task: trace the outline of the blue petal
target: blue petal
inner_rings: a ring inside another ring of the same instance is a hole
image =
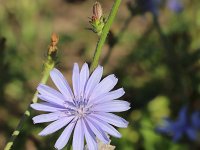
[[[38,85],[37,89],[40,94],[38,94],[38,98],[39,98],[47,102],[60,105],[62,106],[65,100],[65,99],[62,94],[50,87],[43,84],[39,84],[39,87]]]
[[[117,127],[126,128],[128,125],[128,121],[127,121],[124,119],[116,115],[109,113],[99,112],[95,112],[95,114],[93,114],[94,116],[98,118],[107,122],[108,123],[113,125]]]
[[[85,117],[85,123],[86,121],[88,125],[96,136],[104,143],[107,144],[109,143],[109,140],[107,136],[104,132],[98,125],[99,124],[97,124],[91,120],[89,118]]]
[[[183,133],[179,131],[177,131],[173,133],[173,141],[177,142],[181,137],[182,137]]]
[[[82,120],[83,122],[85,136],[88,148],[90,149],[88,150],[97,150],[98,149],[95,135],[94,134],[88,125],[84,120]]]
[[[56,86],[66,99],[72,102],[73,102],[73,94],[69,85],[67,81],[64,77],[60,71],[54,68],[50,73],[51,78]]]
[[[76,123],[74,120],[64,129],[64,130],[58,139],[55,144],[55,148],[56,148],[60,150],[67,144],[71,134]]]
[[[49,122],[57,120],[62,117],[66,116],[67,115],[63,112],[55,112],[51,113],[38,115],[34,117],[33,116],[33,120],[34,124],[39,123]]]
[[[74,132],[73,141],[73,149],[76,150],[83,150],[84,144],[84,134],[83,125],[81,120],[80,118],[77,122]]]
[[[76,98],[79,98],[79,88],[80,84],[79,71],[79,67],[77,63],[74,63],[73,71],[72,76],[73,88],[74,94]]]
[[[53,122],[53,123],[50,124],[39,133],[40,136],[45,136],[55,132],[67,125],[74,117],[75,116],[70,116],[72,117],[64,117],[58,120]]]
[[[59,107],[57,105],[53,105],[49,103],[35,103],[30,105],[33,109],[41,111],[49,112],[53,112],[65,110],[65,108]]]
[[[187,127],[186,133],[188,136],[190,140],[195,141],[197,138],[197,131],[194,129],[190,127],[188,129]]]
[[[99,112],[97,111],[104,112],[120,112],[125,111],[130,109],[130,103],[126,101],[118,100],[112,100],[114,101],[105,102],[107,103],[102,103],[95,105],[91,108],[92,111],[96,111]]]
[[[83,63],[85,64],[83,65],[81,70],[80,73],[80,96],[84,97],[84,95],[86,84],[88,80],[89,76],[89,69],[87,63]]]
[[[164,120],[163,124],[159,127],[156,128],[156,131],[162,133],[166,134],[170,134],[174,132],[173,127],[174,129],[173,125],[174,123],[168,118],[164,118]]]
[[[99,127],[104,131],[113,136],[117,138],[121,138],[121,134],[113,127],[104,121],[95,117],[94,115],[90,115],[87,117],[91,119],[89,120],[91,120],[97,124],[98,124]]]
[[[113,89],[116,84],[117,84],[118,80],[113,73],[112,75],[110,75],[104,78],[94,89],[90,97],[90,99],[93,99],[103,94],[108,92]]]
[[[183,107],[183,109],[182,107],[179,113],[178,119],[177,122],[176,120],[177,124],[179,123],[181,125],[188,123],[187,122],[187,107]]]
[[[192,117],[191,115],[191,120],[192,126],[195,126],[193,127],[199,129],[200,127],[200,112],[193,112]]]
[[[85,97],[87,100],[96,86],[100,81],[103,73],[103,67],[99,66],[94,70],[94,71],[90,77],[87,83],[85,93]]]
[[[115,90],[104,94],[98,97],[93,99],[89,99],[89,105],[91,105],[99,103],[107,102],[108,101],[117,99],[124,95],[124,93],[125,93],[123,88],[122,88]]]

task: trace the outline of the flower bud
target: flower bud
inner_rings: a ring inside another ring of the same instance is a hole
[[[95,4],[93,6],[93,14],[92,19],[96,19],[100,20],[100,18],[101,18],[103,13],[102,12],[102,8],[100,3],[99,2],[95,2]]]
[[[57,44],[59,40],[59,38],[57,34],[56,33],[52,33],[51,37],[51,41],[48,51],[48,55],[52,55],[52,54],[56,53],[57,49]]]
[[[92,13],[93,11],[92,17],[90,19],[89,23],[90,23],[92,27],[91,30],[96,33],[100,36],[102,32],[103,28],[105,24],[105,18],[103,16],[102,8],[100,3],[99,2],[95,2],[95,4],[93,6]]]
[[[51,38],[51,44],[52,46],[56,46],[59,40],[59,38],[57,34],[56,33],[52,33]]]

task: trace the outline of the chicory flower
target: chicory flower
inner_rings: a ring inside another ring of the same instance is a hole
[[[89,71],[88,65],[85,63],[79,71],[79,65],[75,62],[73,69],[72,82],[73,88],[73,92],[72,90],[62,74],[57,69],[53,69],[50,74],[51,78],[59,91],[56,90],[44,84],[40,84],[37,89],[39,93],[37,97],[45,102],[31,104],[31,107],[36,110],[47,112],[46,114],[42,114],[34,117],[33,119],[34,123],[39,123],[52,122],[38,134],[44,136],[51,134],[65,127],[65,129],[57,140],[55,144],[55,148],[62,149],[67,144],[70,137],[73,131],[73,143],[72,145],[74,150],[83,150],[84,146],[84,139],[86,139],[87,147],[91,150],[97,150],[97,144],[96,137],[104,143],[106,144],[110,142],[107,134],[111,135],[120,139],[121,135],[112,125],[117,127],[126,128],[128,124],[128,122],[122,118],[110,112],[121,112],[130,109],[130,104],[126,101],[120,100],[116,100],[125,94],[123,88],[111,91],[114,87],[117,84],[118,80],[113,74],[108,76],[101,80],[103,72],[103,67],[98,66],[90,76]]]

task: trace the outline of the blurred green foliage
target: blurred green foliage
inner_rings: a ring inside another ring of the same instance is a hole
[[[171,12],[167,7],[160,7],[160,13],[158,17],[162,33],[160,33],[158,25],[156,26],[151,13],[133,15],[128,11],[126,3],[128,1],[123,1],[119,13],[113,26],[106,46],[102,56],[102,61],[105,65],[106,74],[113,73],[119,78],[119,87],[123,86],[126,92],[124,98],[132,103],[132,109],[122,115],[130,122],[127,129],[119,129],[123,137],[119,139],[112,138],[112,145],[114,145],[120,150],[153,150],[157,149],[168,150],[178,150],[197,149],[200,147],[199,140],[193,142],[186,140],[182,140],[175,144],[170,137],[165,137],[155,132],[155,128],[162,123],[162,117],[169,117],[176,118],[181,106],[186,105],[190,106],[192,110],[199,110],[200,82],[200,33],[200,4],[199,0],[184,0],[184,10],[179,13]],[[60,61],[57,65],[65,74],[67,79],[70,80],[72,63],[77,62],[82,63],[86,61],[90,61],[93,55],[97,38],[93,33],[84,29],[89,26],[87,18],[91,16],[91,11],[92,1],[67,1],[61,0],[57,1],[37,0],[33,1],[27,0],[10,1],[0,0],[0,115],[0,148],[1,150],[17,124],[21,116],[29,103],[39,81],[41,76],[43,60],[46,55],[46,51],[49,45],[51,33],[55,31],[60,35],[60,41],[59,45]],[[30,118],[25,125],[22,132],[16,142],[13,149],[21,150],[22,149],[32,150],[39,149],[53,149],[54,142],[61,132],[45,137],[40,137],[36,134],[47,125],[43,124],[34,126]],[[112,2],[101,0],[105,15],[108,15]],[[163,34],[167,41],[163,39]]]

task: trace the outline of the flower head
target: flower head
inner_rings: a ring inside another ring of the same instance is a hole
[[[165,119],[165,125],[158,128],[157,129],[158,132],[166,134],[171,135],[173,139],[173,141],[177,141],[181,139],[184,136],[182,135],[186,135],[190,140],[195,141],[197,138],[197,132],[199,131],[200,127],[200,113],[198,112],[197,111],[192,113],[191,116],[188,116],[187,113],[187,107],[184,107],[180,110],[178,118],[176,121],[173,121],[169,119]]]
[[[184,6],[183,7],[183,2],[180,0],[168,0],[167,4],[168,8],[174,12],[178,13],[182,11]]]
[[[61,149],[67,144],[70,137],[74,129],[73,138],[73,149],[78,150],[83,150],[85,137],[89,150],[97,150],[97,146],[96,137],[104,143],[108,143],[109,141],[107,134],[109,134],[120,139],[121,135],[112,125],[118,127],[127,128],[128,122],[122,118],[111,113],[112,112],[119,112],[128,110],[130,107],[128,102],[120,100],[115,100],[121,97],[125,93],[122,88],[112,91],[111,91],[117,83],[118,79],[114,75],[110,75],[106,77],[101,81],[102,76],[103,72],[103,67],[98,66],[90,76],[89,71],[88,65],[85,63],[79,72],[79,67],[77,63],[75,63],[73,69],[72,81],[73,87],[73,92],[68,83],[65,79],[63,75],[57,69],[53,69],[50,74],[51,78],[59,91],[52,88],[43,84],[40,84],[37,89],[39,93],[37,97],[44,101],[40,103],[31,104],[31,107],[36,110],[43,111],[49,113],[36,116],[33,119],[34,123],[38,123],[51,122],[48,126],[39,133],[39,135],[44,136],[55,132],[64,127],[66,127],[58,139],[55,144],[55,148]]]

